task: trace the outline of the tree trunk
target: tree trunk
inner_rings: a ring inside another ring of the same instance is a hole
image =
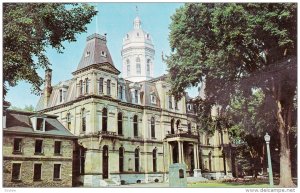
[[[281,103],[279,102],[281,101],[277,101],[277,119],[279,123],[279,128],[278,128],[280,139],[280,181],[279,186],[282,187],[296,187],[292,180],[291,170],[290,149],[288,141],[289,141],[288,130],[289,125],[285,123],[288,120],[284,120],[284,117],[288,117],[288,114],[291,113],[289,108],[283,108]]]

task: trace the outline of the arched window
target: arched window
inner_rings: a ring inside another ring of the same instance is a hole
[[[176,124],[176,128],[178,131],[180,124],[180,120],[177,120]]]
[[[105,108],[103,108],[102,115],[102,131],[107,131],[107,109]]]
[[[122,135],[123,125],[122,118],[122,114],[120,111],[118,114],[118,135]]]
[[[89,93],[89,82],[87,77],[85,80],[85,82],[86,88],[85,86],[86,90],[85,88],[85,93]]]
[[[209,171],[212,171],[212,152],[209,152]]]
[[[111,95],[111,80],[107,80],[107,95]]]
[[[123,86],[119,85],[118,95],[120,100],[124,99],[123,98]]]
[[[147,71],[147,76],[150,76],[150,71],[151,61],[149,58],[147,61],[146,73]]]
[[[67,116],[67,127],[70,131],[71,123],[71,115],[68,111]]]
[[[152,156],[153,154],[153,172],[156,172],[157,170],[157,151],[156,147],[153,151]]]
[[[210,139],[208,133],[206,136],[206,145],[210,145]]]
[[[155,118],[153,117],[151,117],[151,137],[154,138],[155,138]]]
[[[141,73],[141,66],[140,59],[138,56],[136,59],[136,71],[137,75],[140,75]]]
[[[188,133],[191,134],[191,123],[188,123]]]
[[[174,121],[175,123],[174,119],[171,119],[171,134],[174,134],[175,133],[174,128]]]
[[[81,113],[82,119],[82,124],[81,122],[82,126],[82,132],[85,132],[86,130],[86,112],[84,108],[83,108]]]
[[[119,149],[119,172],[123,172],[124,170],[124,149],[125,148],[121,147]]]
[[[79,82],[80,91],[80,95],[84,94],[83,93],[83,81],[81,79]]]
[[[133,120],[134,133],[134,137],[137,137],[138,135],[138,116],[136,115],[134,115]]]
[[[105,79],[101,78],[99,80],[99,94],[102,94],[103,92],[103,84],[104,80]]]
[[[79,151],[79,158],[80,156],[79,163],[80,161],[79,168],[80,166],[79,170],[80,174],[84,174],[85,172],[85,166],[84,168],[85,164],[85,153],[86,151],[84,147],[80,146]]]
[[[126,62],[127,64],[127,76],[130,76],[130,62],[128,58]]]
[[[139,150],[137,147],[135,150],[135,172],[139,172]]]
[[[172,96],[170,94],[169,99],[169,109],[172,109]]]

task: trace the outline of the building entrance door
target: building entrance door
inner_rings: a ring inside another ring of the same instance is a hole
[[[105,145],[103,148],[103,156],[102,165],[103,175],[103,179],[107,179],[108,177],[108,167],[109,169],[108,160],[109,159],[108,152],[108,146]]]

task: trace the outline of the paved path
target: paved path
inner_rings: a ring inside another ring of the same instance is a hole
[[[169,187],[169,184],[167,183],[143,183],[139,184],[131,184],[118,186],[118,188],[158,188]]]

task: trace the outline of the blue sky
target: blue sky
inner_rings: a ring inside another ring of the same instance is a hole
[[[64,43],[65,49],[63,54],[59,54],[53,49],[47,49],[47,55],[52,65],[52,86],[62,81],[72,78],[72,74],[76,69],[84,49],[87,35],[97,32],[101,34],[107,33],[107,44],[113,59],[115,66],[122,72],[121,64],[121,56],[122,40],[126,33],[133,29],[133,21],[137,14],[136,10],[136,6],[138,6],[138,14],[142,21],[142,28],[152,36],[156,52],[154,61],[155,69],[154,73],[155,77],[163,74],[167,68],[161,59],[161,53],[163,52],[168,55],[170,53],[170,49],[168,39],[169,30],[168,28],[171,21],[170,17],[175,13],[176,9],[180,7],[184,3],[97,3],[98,14],[87,27],[88,28],[87,33],[84,33],[77,35],[77,41],[70,43],[66,42]],[[23,107],[26,105],[31,105],[35,106],[38,102],[39,96],[31,94],[31,85],[23,81],[15,87],[10,87],[7,95],[6,100],[12,103],[12,106]],[[195,88],[189,91],[190,95],[195,96],[197,92]],[[44,70],[38,70],[40,76],[44,78]]]

